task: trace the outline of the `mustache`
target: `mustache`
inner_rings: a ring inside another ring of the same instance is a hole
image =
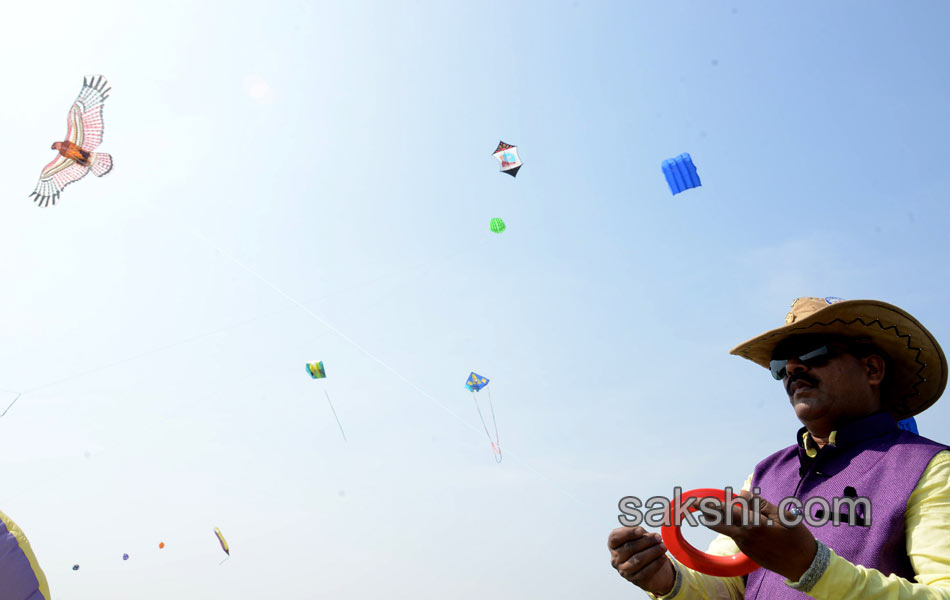
[[[789,376],[786,382],[785,388],[787,393],[789,392],[792,384],[800,380],[816,388],[818,384],[818,380],[812,376],[806,373],[797,373]]]

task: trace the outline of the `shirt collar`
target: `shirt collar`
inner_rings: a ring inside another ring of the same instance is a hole
[[[856,445],[864,441],[888,434],[899,428],[897,424],[888,411],[881,411],[847,423],[831,433],[827,445],[836,448],[845,448]],[[819,448],[807,428],[803,427],[798,430],[797,441],[802,458],[816,458]]]

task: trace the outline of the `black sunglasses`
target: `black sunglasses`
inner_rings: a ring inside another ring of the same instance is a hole
[[[828,344],[805,353],[794,358],[806,365],[810,367],[821,367],[828,363],[828,361],[841,352],[832,349]],[[774,378],[779,381],[783,380],[786,375],[786,366],[789,359],[774,359],[770,361],[770,370]]]

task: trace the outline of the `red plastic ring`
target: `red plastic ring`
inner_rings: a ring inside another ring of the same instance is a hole
[[[717,556],[700,551],[685,540],[680,529],[680,525],[673,523],[672,515],[674,508],[675,499],[670,504],[666,517],[666,523],[660,528],[664,544],[673,556],[686,567],[710,575],[720,577],[733,577],[746,575],[761,567],[741,552],[730,556]],[[725,502],[725,490],[703,488],[689,491],[683,494],[681,499],[713,497]],[[698,510],[699,506],[695,504],[689,507],[690,513]]]

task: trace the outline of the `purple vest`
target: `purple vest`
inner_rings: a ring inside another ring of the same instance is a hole
[[[830,520],[820,527],[807,526],[816,538],[849,562],[914,581],[914,572],[906,552],[905,515],[907,501],[927,466],[937,453],[950,447],[900,429],[889,413],[881,412],[855,421],[838,430],[834,445],[827,444],[814,459],[808,457],[800,441],[805,428],[799,429],[798,444],[771,455],[756,466],[751,487],[759,487],[763,498],[776,505],[785,497],[795,496],[804,504],[811,497],[824,497],[835,513],[834,498],[850,497],[870,498],[871,514],[866,516],[863,506],[857,507],[859,525],[851,526],[845,517],[837,527]],[[774,600],[810,598],[804,594],[785,585],[785,577],[759,567],[747,577],[745,598]],[[820,505],[811,507],[812,516],[819,516],[823,509]],[[847,513],[848,506],[838,506],[838,514]]]

